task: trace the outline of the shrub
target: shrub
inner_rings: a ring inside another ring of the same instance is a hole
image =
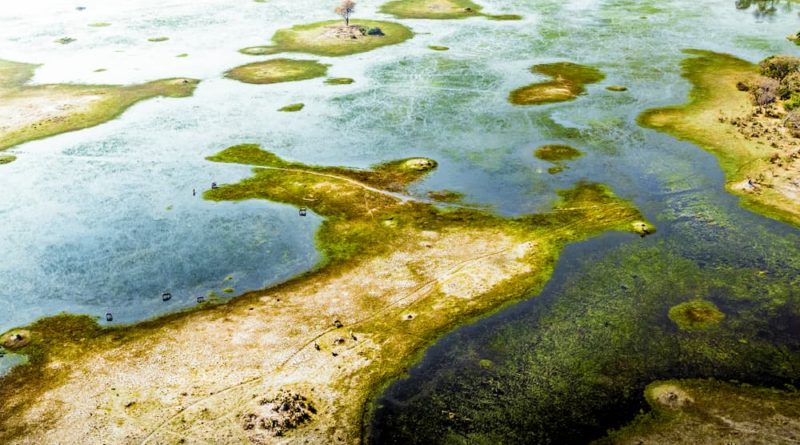
[[[800,93],[796,93],[791,95],[791,97],[787,100],[783,102],[784,108],[787,110],[795,110],[799,108],[800,108]]]
[[[780,84],[777,80],[770,78],[760,78],[754,82],[753,93],[755,103],[761,107],[774,102],[778,96],[778,91]]]
[[[772,56],[760,62],[759,66],[762,75],[775,79],[781,80],[782,79],[791,73],[800,71],[800,58],[791,56]]]
[[[779,96],[783,99],[787,99],[792,96],[796,93],[800,93],[800,72],[793,72],[783,78],[780,82],[780,86],[778,92]]]

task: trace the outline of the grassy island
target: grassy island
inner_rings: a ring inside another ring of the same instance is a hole
[[[670,319],[677,325],[680,330],[688,331],[701,330],[706,330],[717,326],[723,320],[725,316],[712,302],[700,299],[696,299],[683,303],[679,304],[671,308],[668,313]]]
[[[262,62],[257,62],[240,66],[232,69],[226,72],[225,76],[232,79],[247,83],[258,84],[266,84],[305,80],[325,76],[327,72],[328,66],[313,60],[273,59]]]
[[[522,20],[521,16],[514,14],[491,15],[482,13],[482,6],[475,3],[470,0],[393,0],[381,6],[380,12],[393,15],[394,17],[406,19],[435,19],[439,20],[456,19],[462,19],[471,17],[482,16],[494,20]]]
[[[184,97],[192,94],[199,81],[183,78],[167,79],[129,86],[56,84],[48,85],[26,85],[33,75],[37,65],[0,60],[0,150],[33,140],[94,126],[117,117],[126,109],[139,101],[159,96],[172,97]]]
[[[401,43],[413,37],[413,32],[405,26],[398,23],[382,21],[352,19],[349,26],[337,20],[320,22],[304,25],[297,25],[290,28],[277,30],[272,39],[274,45],[268,46],[259,46],[244,48],[240,51],[245,54],[254,55],[265,55],[286,52],[300,52],[323,56],[342,56],[365,52],[385,46]]]
[[[537,148],[534,152],[535,157],[542,160],[550,162],[554,165],[547,170],[551,174],[556,174],[561,172],[566,169],[565,162],[576,159],[582,156],[582,152],[568,145],[556,144],[549,144]]]
[[[705,51],[686,50],[692,56],[683,62],[683,76],[693,84],[687,104],[649,110],[640,115],[639,122],[643,125],[695,143],[716,156],[726,176],[726,190],[740,196],[745,207],[774,218],[800,226],[800,145],[800,120],[790,115],[793,97],[800,97],[800,84],[794,85],[785,81],[800,78],[800,64],[791,65],[791,58],[765,60],[760,71],[759,66],[732,56]],[[790,62],[779,69],[774,69],[782,60]],[[780,97],[784,92],[790,97],[782,103]],[[759,97],[764,103],[759,104]]]
[[[552,80],[532,84],[512,91],[509,97],[510,102],[516,105],[535,105],[560,102],[572,100],[585,92],[585,85],[600,82],[605,78],[604,74],[595,68],[568,62],[553,63],[536,65],[531,68],[531,72],[551,77]]]
[[[641,415],[631,424],[610,434],[606,439],[595,441],[594,445],[627,445],[646,444],[650,445],[720,443],[791,444],[800,433],[800,398],[795,390],[782,390],[753,387],[749,385],[729,383],[713,380],[672,380],[655,382],[646,387],[645,396],[652,411]]]
[[[206,192],[203,197],[212,201],[269,200],[299,207],[298,224],[302,224],[305,210],[325,218],[315,238],[325,260],[314,270],[278,286],[129,326],[101,328],[91,317],[63,315],[47,318],[6,334],[14,351],[28,355],[29,361],[0,380],[0,442],[9,444],[66,442],[81,443],[100,436],[110,443],[262,443],[280,436],[303,443],[358,443],[371,398],[390,380],[403,374],[429,344],[454,327],[537,293],[549,277],[564,245],[610,230],[634,232],[632,225],[643,217],[631,204],[617,197],[605,186],[583,182],[560,192],[550,212],[508,218],[461,207],[438,208],[407,193],[407,187],[436,169],[436,161],[418,157],[387,162],[368,169],[311,166],[283,159],[254,145],[237,145],[208,158],[212,161],[252,165],[253,176]],[[288,402],[290,410],[278,412],[273,406]],[[63,421],[80,416],[81,422]]]

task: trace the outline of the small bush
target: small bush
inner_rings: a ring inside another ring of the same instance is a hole
[[[385,35],[381,28],[377,27],[372,27],[374,28],[370,28],[367,33],[371,36],[383,36]]]
[[[760,78],[754,82],[754,86],[752,89],[755,103],[760,106],[764,106],[774,102],[778,96],[778,91],[780,84],[777,80],[770,78]]]
[[[795,72],[789,74],[781,80],[780,85],[778,92],[779,96],[783,99],[787,99],[791,97],[796,93],[800,93],[800,72]]]
[[[791,56],[772,56],[762,61],[759,65],[762,75],[775,79],[781,80],[782,79],[791,73],[800,71],[800,58]]]
[[[800,108],[800,93],[796,93],[791,95],[791,97],[787,100],[783,102],[784,108],[789,111],[794,110]]]

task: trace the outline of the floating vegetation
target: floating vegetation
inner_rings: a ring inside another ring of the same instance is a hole
[[[614,92],[623,92],[628,90],[628,88],[624,86],[620,85],[610,85],[606,87],[606,90]]]
[[[449,50],[449,47],[436,45],[429,45],[429,47],[428,48],[435,51],[445,51]]]
[[[16,156],[12,155],[10,155],[0,154],[0,165],[8,164],[16,160]]]
[[[278,111],[285,112],[296,112],[300,111],[306,106],[302,103],[294,103],[296,104],[291,104],[283,107],[278,110]]]
[[[106,27],[111,26],[111,23],[103,22],[94,22],[96,23],[91,23],[87,26],[92,27],[98,28],[101,27]]]
[[[77,39],[69,37],[63,37],[56,40],[55,39],[55,43],[64,44],[68,44],[76,41]]]
[[[330,78],[324,81],[324,83],[330,85],[347,85],[351,84],[355,82],[354,79],[350,78]]]
[[[169,40],[169,37],[161,36],[160,37],[156,37],[148,38],[147,41],[152,42],[163,42]]]

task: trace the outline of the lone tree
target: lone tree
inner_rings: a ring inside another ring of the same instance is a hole
[[[342,0],[341,4],[335,9],[336,13],[345,19],[346,26],[349,26],[349,22],[350,16],[354,13],[356,4],[354,0]]]

